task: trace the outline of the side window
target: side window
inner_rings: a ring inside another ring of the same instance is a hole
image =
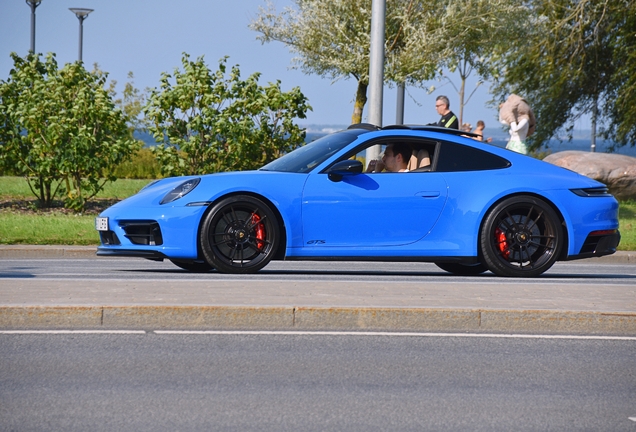
[[[372,146],[378,146],[379,155],[377,159],[382,159],[385,150],[388,145],[398,145],[406,146],[412,151],[408,161],[407,170],[413,172],[421,172],[430,171],[436,148],[436,141],[416,139],[402,136],[403,137],[388,137],[372,142]],[[366,170],[368,166],[367,155],[367,147],[357,149],[355,154],[348,154],[345,158],[360,160]]]
[[[501,169],[509,167],[511,164],[508,160],[493,154],[471,147],[460,144],[448,142],[441,142],[435,171],[440,172],[475,171]]]
[[[358,160],[362,162],[365,169],[368,165],[367,158],[367,148],[362,148],[364,149],[359,150],[356,154],[351,156],[350,159],[354,159]],[[387,145],[385,141],[381,141],[383,142],[378,142],[374,144],[379,146],[378,151],[379,149],[379,156],[377,157],[381,158]]]

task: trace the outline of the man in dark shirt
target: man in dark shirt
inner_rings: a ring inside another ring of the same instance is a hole
[[[458,119],[454,113],[450,109],[450,104],[449,99],[445,96],[441,95],[436,98],[436,102],[435,106],[438,113],[442,116],[439,122],[428,124],[448,128],[459,129],[459,123]]]

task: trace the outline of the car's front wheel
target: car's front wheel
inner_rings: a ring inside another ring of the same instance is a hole
[[[200,236],[200,246],[206,261],[220,272],[225,273],[254,273],[261,269],[271,261],[278,247],[280,236],[276,215],[269,206],[259,199],[251,196],[243,195],[239,195],[226,198],[215,204],[204,219]]]
[[[517,196],[506,199],[494,207],[488,214],[482,226],[480,236],[480,245],[484,262],[491,271],[497,275],[511,277],[535,277],[550,269],[557,259],[563,246],[563,237],[560,219],[550,205],[543,200],[533,196]]]

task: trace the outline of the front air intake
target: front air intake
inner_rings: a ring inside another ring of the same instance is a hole
[[[121,221],[120,225],[125,232],[125,237],[129,239],[131,243],[138,245],[158,246],[163,244],[163,240],[159,224],[155,221]]]

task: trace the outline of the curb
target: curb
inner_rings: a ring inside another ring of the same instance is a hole
[[[96,259],[97,246],[42,245],[0,245],[0,259],[60,259],[64,258],[75,259]],[[616,253],[598,258],[590,258],[578,261],[585,262],[603,263],[610,264],[636,264],[636,251],[617,251]]]
[[[55,259],[66,258],[73,259],[96,258],[97,246],[43,245],[0,245],[0,259]]]
[[[47,329],[83,330],[104,329],[151,330],[165,329],[214,330],[300,330],[363,331],[476,332],[538,334],[636,335],[636,314],[581,311],[519,310],[448,309],[424,308],[340,308],[292,307],[159,306],[90,306],[80,307],[44,306],[22,307],[5,306],[0,308],[0,328],[4,330]]]

